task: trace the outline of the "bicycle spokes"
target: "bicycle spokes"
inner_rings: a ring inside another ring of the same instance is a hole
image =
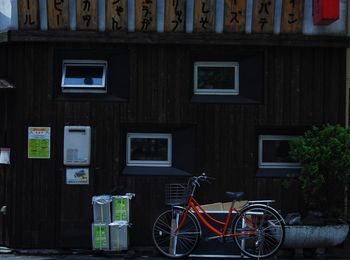
[[[273,254],[278,250],[282,243],[284,238],[284,224],[280,217],[268,208],[262,207],[256,207],[252,206],[243,212],[238,218],[235,224],[234,229],[235,233],[242,233],[243,235],[234,237],[237,244],[245,254],[254,257],[260,258],[269,256]]]
[[[199,239],[200,233],[200,229],[196,220],[191,214],[187,214],[181,228],[179,228],[179,223],[181,223],[184,215],[184,209],[176,209],[167,211],[160,215],[156,221],[153,228],[153,239],[155,244],[160,251],[165,255],[169,257],[177,258],[189,255],[193,251],[197,244]]]

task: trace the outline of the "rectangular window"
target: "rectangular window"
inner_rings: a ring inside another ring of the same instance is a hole
[[[107,91],[106,81],[107,67],[107,61],[97,60],[63,60],[62,69],[62,76],[61,85],[63,93],[106,93]]]
[[[172,166],[172,134],[152,133],[127,133],[127,166],[159,166],[168,167]]]
[[[296,136],[284,135],[259,135],[259,168],[300,168],[300,164],[292,160],[289,156],[290,147],[289,142]]]
[[[238,62],[194,62],[194,94],[199,95],[239,95],[239,66]]]

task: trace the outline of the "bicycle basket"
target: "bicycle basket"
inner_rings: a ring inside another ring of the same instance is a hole
[[[177,205],[183,205],[187,203],[189,195],[190,195],[190,189],[188,188],[188,184],[173,183],[171,184],[166,184],[165,189],[165,203],[172,206]]]

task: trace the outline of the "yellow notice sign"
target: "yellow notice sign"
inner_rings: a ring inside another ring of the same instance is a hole
[[[50,127],[28,127],[28,158],[33,159],[49,159],[50,157]]]

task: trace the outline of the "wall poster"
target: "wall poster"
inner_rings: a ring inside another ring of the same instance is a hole
[[[28,158],[31,159],[50,159],[50,127],[28,127]]]

